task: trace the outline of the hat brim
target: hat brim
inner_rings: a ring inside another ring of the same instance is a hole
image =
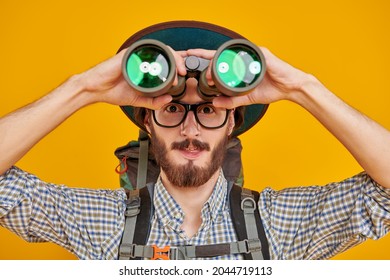
[[[235,32],[220,26],[204,22],[194,21],[172,21],[158,24],[145,28],[136,33],[126,40],[119,49],[118,52],[128,47],[137,41],[143,39],[153,39],[158,40],[171,47],[175,50],[186,50],[196,48],[208,49],[212,50],[216,49],[228,40],[235,39],[246,39],[242,36]],[[252,104],[245,107],[243,124],[233,132],[233,136],[237,136],[248,130],[258,122],[263,116],[268,108],[268,104]],[[128,118],[139,127],[144,130],[144,126],[137,121],[134,116],[134,107],[130,106],[121,106],[121,108]]]

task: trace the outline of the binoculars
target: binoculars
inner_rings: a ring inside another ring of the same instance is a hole
[[[178,84],[174,86],[172,85],[176,75],[176,67],[175,60],[171,51],[167,46],[158,40],[148,39],[144,39],[138,41],[130,46],[125,53],[122,63],[122,73],[129,85],[144,96],[155,97],[165,94],[169,94],[175,99],[180,99],[185,92],[187,78],[196,78],[198,81],[198,92],[204,100],[209,100],[216,96],[222,95],[231,96],[237,96],[246,94],[260,83],[264,76],[266,66],[264,56],[259,48],[248,40],[242,39],[233,39],[226,42],[218,48],[210,66],[210,60],[194,56],[185,57],[185,64],[187,71],[186,77],[178,76]],[[215,86],[209,86],[206,79],[206,69],[211,66],[211,73]]]

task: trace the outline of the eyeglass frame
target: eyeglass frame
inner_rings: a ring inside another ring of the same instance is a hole
[[[212,102],[204,102],[200,103],[192,104],[183,103],[178,101],[172,101],[167,104],[178,104],[184,107],[185,111],[184,115],[182,119],[178,124],[173,126],[163,125],[157,121],[157,119],[155,113],[156,110],[150,110],[152,111],[152,115],[155,122],[158,126],[166,128],[174,128],[179,126],[184,122],[187,117],[189,111],[193,112],[197,123],[202,127],[208,129],[218,129],[224,126],[227,122],[229,114],[232,110],[233,109],[226,109],[226,114],[224,122],[220,125],[216,127],[208,127],[202,124],[199,120],[197,110],[198,107],[207,104],[212,104]]]

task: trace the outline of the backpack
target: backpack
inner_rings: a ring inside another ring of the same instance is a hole
[[[116,149],[115,154],[119,160],[119,164],[115,170],[120,176],[120,185],[125,189],[127,196],[125,218],[125,227],[119,250],[119,259],[124,260],[140,259],[144,258],[153,259],[185,259],[214,257],[229,254],[243,254],[244,259],[270,259],[268,244],[257,206],[260,193],[243,188],[243,177],[241,157],[242,146],[240,140],[236,137],[229,139],[222,168],[228,183],[228,188],[230,211],[238,241],[229,243],[208,245],[165,247],[161,249],[154,245],[146,245],[148,240],[151,227],[151,222],[153,215],[153,197],[154,185],[160,173],[160,169],[150,148],[150,140],[147,133],[141,130],[138,141],[131,141],[126,145]]]

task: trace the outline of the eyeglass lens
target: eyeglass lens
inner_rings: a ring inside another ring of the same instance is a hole
[[[188,111],[192,111],[195,113],[195,117],[199,124],[207,128],[218,128],[222,126],[226,123],[227,117],[227,110],[222,108],[217,108],[213,106],[211,102],[202,103],[198,104],[191,104],[193,105],[171,102],[162,107],[161,109],[153,111],[153,115],[155,120],[158,125],[166,127],[175,127],[179,125],[183,122],[187,115]]]

